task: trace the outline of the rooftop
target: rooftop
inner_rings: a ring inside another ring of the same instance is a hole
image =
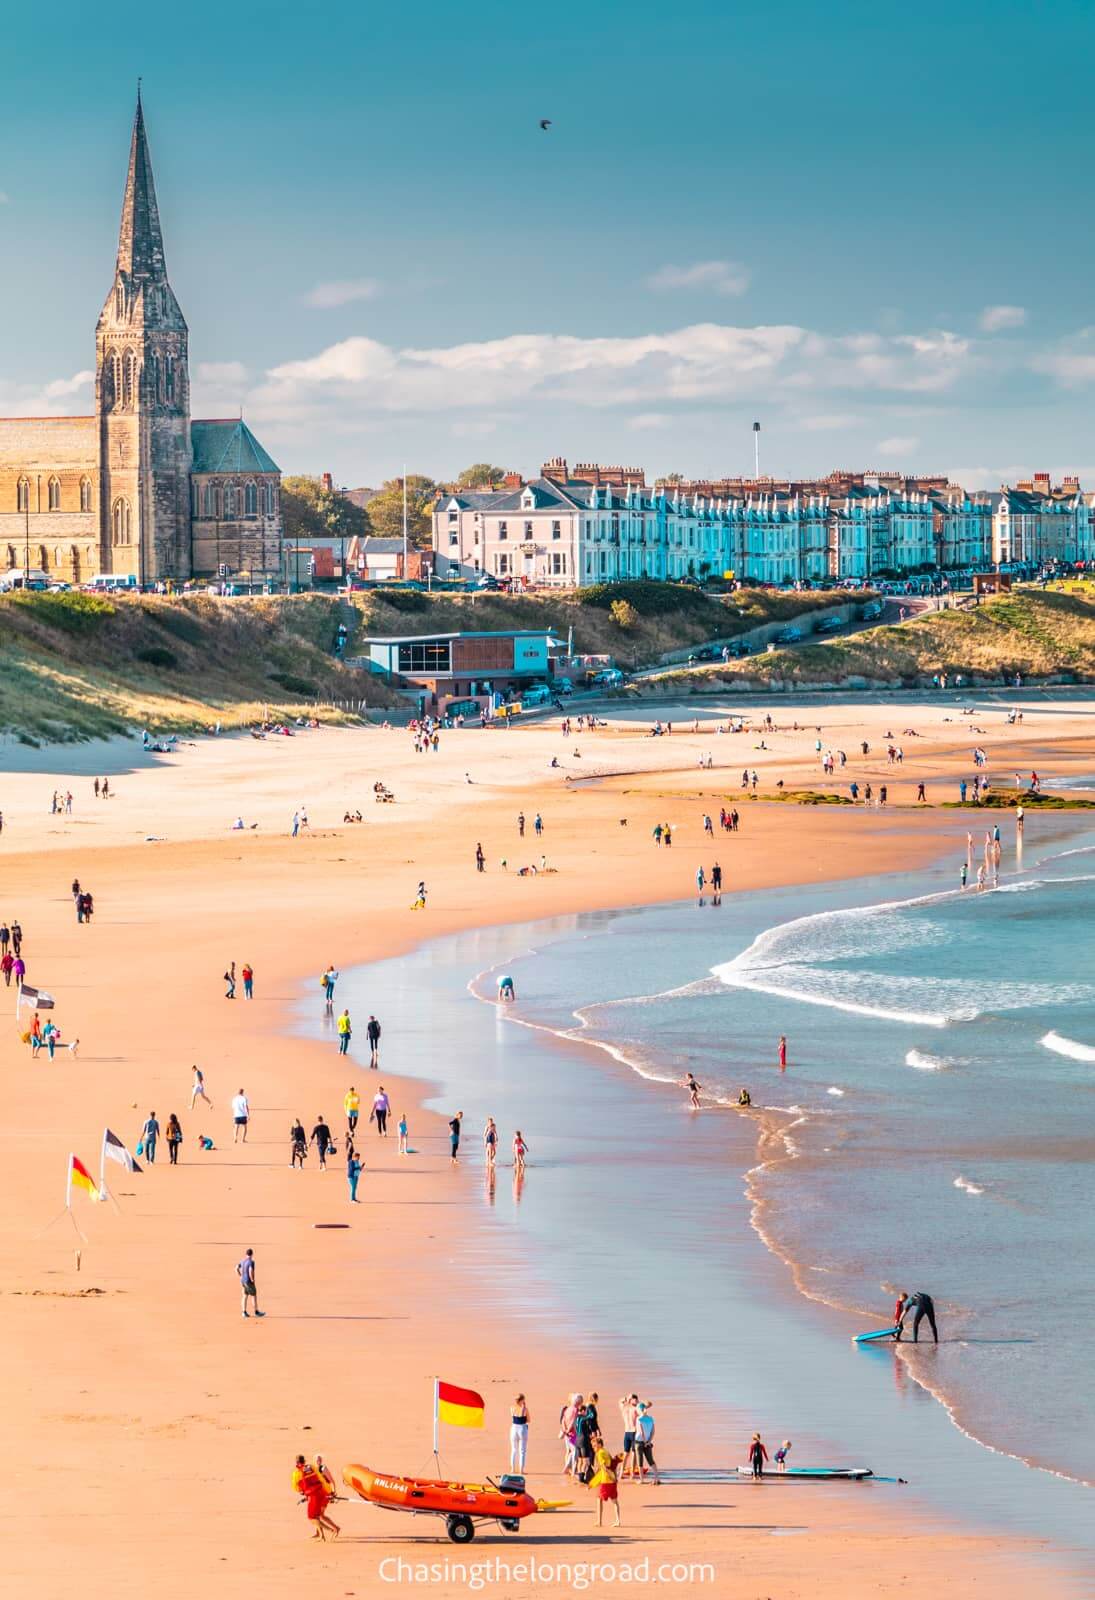
[[[191,424],[193,471],[199,473],[279,473],[280,469],[260,444],[241,418],[193,420]]]

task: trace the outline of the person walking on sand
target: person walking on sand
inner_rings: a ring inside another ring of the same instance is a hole
[[[370,1119],[376,1121],[378,1136],[387,1138],[387,1120],[390,1110],[390,1100],[382,1084],[378,1089],[373,1101]]]
[[[253,999],[253,982],[254,976],[253,969],[250,963],[245,963],[241,970],[245,998],[249,1000]]]
[[[296,838],[299,834],[301,822],[300,816],[298,812],[294,812],[291,825],[291,837]]]
[[[183,1138],[183,1132],[176,1114],[172,1113],[169,1118],[165,1132],[165,1136],[169,1152],[169,1164],[178,1165],[178,1150]]]
[[[768,1453],[762,1441],[760,1433],[755,1432],[749,1446],[748,1458],[754,1480],[759,1480],[763,1474],[764,1464],[768,1459]]]
[[[699,1096],[701,1087],[696,1080],[692,1072],[688,1072],[681,1084],[689,1090],[689,1103],[691,1108],[696,1109],[700,1108]]]
[[[346,1161],[346,1169],[351,1203],[358,1203],[357,1190],[359,1181],[363,1168],[363,1164],[351,1140],[347,1142]]]
[[[526,1465],[527,1449],[530,1416],[524,1393],[516,1395],[511,1407],[510,1446],[510,1471],[524,1474]]]
[[[298,1116],[291,1128],[290,1134],[291,1146],[291,1168],[299,1166],[302,1170],[307,1156],[307,1147],[308,1141],[306,1132]]]
[[[370,1015],[366,1030],[367,1037],[370,1049],[370,1067],[376,1069],[379,1065],[379,1046],[381,1035],[381,1025],[374,1015]]]
[[[780,1034],[778,1042],[778,1064],[781,1071],[786,1070],[787,1060],[787,1045],[786,1036]]]
[[[485,856],[482,847],[481,842],[477,842],[476,847],[475,855],[477,870],[480,873],[484,872],[485,866]]]
[[[235,998],[236,983],[235,970],[235,963],[233,960],[224,974],[224,980],[227,986],[225,998],[231,1000]]]
[[[344,1097],[344,1108],[351,1140],[356,1131],[360,1109],[360,1096],[352,1084]]]
[[[324,989],[326,1009],[332,1009],[335,984],[339,975],[333,965],[329,963],[321,978],[321,985]]]
[[[149,1115],[143,1127],[140,1141],[143,1146],[144,1155],[150,1164],[154,1164],[156,1145],[160,1130],[154,1109]]]
[[[310,1141],[316,1144],[319,1161],[319,1170],[326,1170],[326,1157],[328,1149],[333,1143],[331,1131],[322,1114],[318,1114],[317,1120],[310,1137]]]
[[[520,1130],[516,1130],[512,1144],[515,1172],[519,1174],[524,1172],[528,1147]]]
[[[325,1530],[329,1530],[337,1537],[340,1531],[339,1526],[325,1514],[331,1499],[331,1494],[324,1479],[314,1467],[308,1465],[303,1457],[298,1457],[297,1467],[293,1475],[293,1485],[304,1498],[308,1520],[316,1525],[312,1538],[326,1540]]]
[[[249,1302],[253,1305],[254,1315],[259,1318],[265,1315],[258,1307],[256,1274],[253,1249],[249,1247],[236,1267],[241,1285],[241,1311],[244,1318],[249,1316],[248,1306]]]
[[[409,1130],[406,1113],[402,1113],[399,1120],[398,1127],[398,1154],[405,1157],[408,1153],[408,1147],[407,1143]]]
[[[496,1125],[493,1117],[488,1116],[483,1134],[485,1157],[488,1167],[493,1166],[496,1161],[498,1137]]]
[[[597,1517],[596,1524],[598,1528],[602,1527],[605,1504],[611,1504],[614,1515],[613,1527],[621,1526],[617,1472],[621,1458],[613,1455],[603,1445],[596,1450],[595,1458],[596,1470],[590,1480],[590,1485],[595,1491],[597,1498]]]
[[[449,1120],[450,1140],[450,1163],[454,1168],[457,1164],[463,1112],[459,1111]]]
[[[205,1089],[204,1075],[201,1069],[196,1064],[192,1067],[193,1077],[190,1099],[190,1109],[193,1110],[198,1099],[203,1100],[212,1110],[213,1104]]]
[[[638,1456],[640,1481],[645,1481],[648,1469],[653,1475],[651,1481],[655,1486],[659,1484],[660,1478],[653,1451],[653,1447],[656,1429],[650,1401],[640,1403],[638,1407],[636,1444]]]
[[[249,1119],[249,1103],[242,1086],[232,1101],[232,1108],[234,1127],[234,1134],[233,1143],[247,1142],[247,1135]]]
[[[347,1007],[339,1016],[336,1023],[338,1038],[338,1054],[347,1055],[352,1035],[351,1018]]]

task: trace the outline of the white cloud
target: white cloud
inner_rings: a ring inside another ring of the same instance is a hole
[[[319,283],[304,296],[305,303],[317,309],[333,309],[355,302],[375,298],[380,292],[381,286],[378,280],[369,278],[338,280]]]
[[[893,436],[878,441],[877,449],[881,455],[897,459],[911,455],[919,447],[920,441],[916,436]]]
[[[1027,322],[1027,310],[1020,306],[1002,304],[985,307],[979,316],[978,325],[981,331],[991,334],[1021,327]]]
[[[471,439],[488,437],[497,431],[498,425],[496,420],[482,419],[454,422],[451,426],[450,431],[453,437]]]
[[[861,416],[851,413],[825,413],[799,418],[799,425],[806,431],[812,432],[831,431],[841,431],[859,426],[864,420]]]
[[[46,384],[41,392],[47,400],[59,398],[76,393],[83,389],[93,385],[95,374],[91,369],[85,369],[66,379],[56,379]]]
[[[629,419],[628,426],[632,429],[639,431],[658,430],[668,426],[672,420],[666,413],[654,412],[644,412],[635,415]]]
[[[647,286],[656,290],[707,289],[722,295],[740,295],[746,291],[750,280],[748,271],[740,262],[716,260],[696,263],[688,266],[666,265],[646,279]]]
[[[299,421],[311,415],[499,409],[532,397],[591,407],[633,407],[644,413],[662,412],[668,402],[801,400],[803,394],[839,391],[925,395],[947,390],[973,369],[978,359],[970,343],[946,331],[890,337],[868,332],[834,337],[793,325],[744,327],[702,322],[665,332],[598,338],[532,333],[442,347],[397,349],[362,335],[327,346],[312,357],[276,365],[247,402],[255,416],[274,421]]]
[[[241,384],[245,382],[248,374],[245,366],[239,361],[198,363],[196,374],[199,380],[210,385],[225,384]]]

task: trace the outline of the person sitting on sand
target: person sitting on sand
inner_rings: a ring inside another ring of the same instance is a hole
[[[751,1107],[751,1096],[747,1088],[743,1086],[740,1091],[737,1104],[741,1107]]]

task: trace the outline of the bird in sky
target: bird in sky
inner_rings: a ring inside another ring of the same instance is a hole
[[[539,126],[542,131],[547,131],[552,125],[552,120],[544,118],[539,120]]]

